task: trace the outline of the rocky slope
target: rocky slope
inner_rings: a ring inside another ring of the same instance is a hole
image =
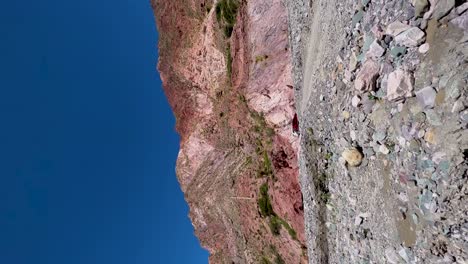
[[[293,68],[297,107],[301,126],[300,181],[304,199],[306,236],[310,263],[468,263],[468,186],[467,182],[468,116],[468,5],[467,1],[441,0],[311,0],[288,1],[290,37],[293,57]]]
[[[307,263],[305,243],[302,198],[298,180],[297,154],[299,142],[291,133],[290,125],[294,112],[294,92],[292,88],[290,50],[289,52],[286,8],[281,0],[219,1],[197,0],[153,0],[152,4],[155,14],[159,35],[159,60],[158,67],[166,94],[177,119],[176,128],[182,138],[177,163],[177,176],[190,208],[190,217],[202,246],[210,251],[210,263]]]

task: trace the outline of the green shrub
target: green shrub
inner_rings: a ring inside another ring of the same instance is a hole
[[[260,264],[271,264],[271,262],[264,256],[262,256],[262,258],[260,262]]]
[[[275,260],[275,264],[285,264],[285,261],[284,261],[279,253],[277,253],[276,256]]]
[[[272,233],[272,234],[276,236],[280,234],[281,224],[281,220],[276,216],[274,215],[270,217],[269,224],[270,230]]]
[[[232,34],[232,33],[236,19],[238,9],[239,5],[237,1],[238,0],[220,0],[215,7],[216,15],[218,23],[222,24],[224,28],[224,32],[227,38],[228,37],[229,38]]]
[[[261,185],[260,190],[260,196],[258,200],[258,206],[260,210],[260,212],[263,217],[267,217],[273,215],[274,215],[273,207],[272,206],[268,193],[268,187],[267,183],[265,183]]]

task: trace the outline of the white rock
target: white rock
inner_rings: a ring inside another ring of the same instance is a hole
[[[391,248],[387,248],[386,250],[385,248],[385,256],[388,262],[392,264],[396,264],[400,263],[400,257],[396,254],[395,250]]]
[[[425,134],[425,131],[423,130],[419,130],[418,132],[418,136],[417,134],[418,138],[423,138]]]
[[[352,102],[352,106],[354,107],[358,107],[358,104],[359,106],[361,100],[359,96],[355,95],[354,97],[353,95]]]
[[[407,30],[411,28],[411,26],[403,23],[399,21],[396,21],[388,25],[386,30],[385,33],[386,34],[394,37]]]
[[[453,113],[457,113],[463,110],[464,106],[462,102],[460,101],[462,100],[459,100],[455,102],[452,108],[451,112]]]
[[[429,43],[425,43],[418,48],[419,53],[422,53],[423,54],[428,52],[429,50]]]
[[[357,137],[356,132],[355,130],[351,130],[350,132],[350,136],[353,141],[356,141]]]
[[[354,223],[356,227],[357,226],[358,226],[362,224],[363,220],[364,219],[359,216],[356,216],[355,219]]]
[[[447,153],[441,152],[437,152],[432,155],[432,161],[437,164],[439,164],[444,158],[445,160],[446,154]]]
[[[380,145],[379,147],[379,151],[384,154],[386,155],[390,153],[389,149],[384,145]]]
[[[435,100],[437,95],[437,92],[430,86],[426,87],[425,87],[415,92],[417,100],[423,108],[433,108],[435,104]]]
[[[353,52],[350,57],[349,68],[350,71],[352,71],[356,70],[358,61],[357,58],[356,54],[357,53]]]
[[[397,100],[412,96],[413,86],[414,79],[411,73],[398,69],[389,74],[387,84],[387,99],[396,101]]]
[[[400,146],[405,147],[406,143],[406,139],[405,138],[400,136],[399,138],[398,136],[398,141]]]
[[[395,41],[400,44],[406,46],[411,47],[415,47],[419,45],[422,41],[425,35],[425,34],[422,30],[417,27],[413,27],[401,33],[395,37]]]

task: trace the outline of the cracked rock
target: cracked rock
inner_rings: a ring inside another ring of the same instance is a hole
[[[400,44],[406,46],[411,47],[415,47],[419,45],[422,41],[425,35],[425,33],[420,29],[416,27],[413,27],[403,32],[395,37],[395,41]]]
[[[389,74],[387,84],[387,100],[394,101],[402,99],[406,97],[412,97],[413,85],[414,80],[411,73],[398,69]]]

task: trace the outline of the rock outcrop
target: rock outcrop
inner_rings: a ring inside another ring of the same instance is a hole
[[[210,263],[307,263],[302,198],[298,180],[297,154],[299,142],[291,133],[291,121],[294,115],[294,94],[291,76],[291,64],[288,40],[287,11],[281,0],[221,1],[193,0],[153,0],[152,5],[155,13],[159,34],[159,60],[158,67],[166,94],[177,119],[176,128],[180,135],[181,142],[177,165],[177,176],[190,208],[190,217],[202,246],[210,252]]]

